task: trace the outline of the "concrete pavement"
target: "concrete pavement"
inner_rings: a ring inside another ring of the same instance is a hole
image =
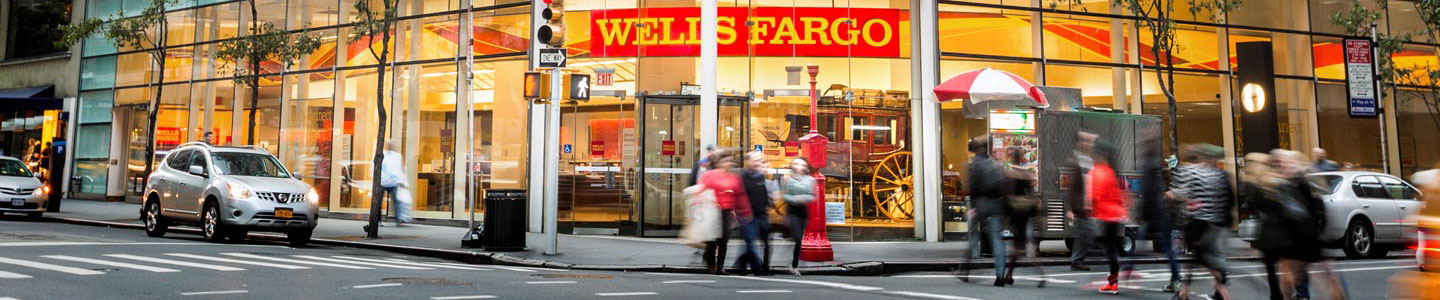
[[[490,252],[460,246],[459,240],[467,232],[466,228],[431,225],[409,225],[396,228],[392,222],[381,228],[381,239],[364,239],[363,221],[343,219],[323,218],[314,233],[315,243],[377,249],[416,255],[432,256],[471,262],[588,270],[623,270],[685,272],[702,272],[703,264],[696,249],[678,244],[673,239],[580,235],[559,235],[560,255],[548,256],[541,253],[544,235],[536,233],[527,234],[527,251],[511,252]],[[964,242],[929,243],[925,242],[834,242],[835,260],[827,262],[803,262],[801,271],[810,274],[875,275],[917,271],[940,271],[952,269],[964,261],[961,255],[966,247]],[[98,225],[138,227],[139,204],[77,200],[65,200],[62,212],[45,214],[53,220]],[[1062,243],[1055,241],[1042,242],[1040,262],[1051,265],[1065,264],[1067,251]],[[788,264],[791,243],[776,239],[772,264],[778,267]],[[1254,257],[1244,242],[1234,241],[1231,254],[1238,259]],[[1143,254],[1134,258],[1142,262],[1160,261],[1158,256]],[[739,239],[732,241],[731,258],[739,256]],[[274,234],[252,233],[252,237],[263,238],[280,237]],[[983,267],[989,260],[975,260],[973,264]],[[1097,255],[1089,262],[1100,263]],[[1142,250],[1148,249],[1148,243],[1142,243]]]

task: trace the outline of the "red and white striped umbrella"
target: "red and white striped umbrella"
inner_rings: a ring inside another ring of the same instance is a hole
[[[1003,71],[987,68],[958,74],[935,87],[934,91],[937,101],[942,102],[957,100],[967,100],[971,103],[976,103],[988,101],[1017,100],[1034,100],[1041,106],[1049,106],[1043,92],[1019,76]]]

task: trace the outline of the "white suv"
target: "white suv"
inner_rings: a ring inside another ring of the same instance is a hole
[[[153,237],[162,237],[171,224],[182,223],[199,225],[205,240],[215,242],[228,238],[235,241],[243,240],[250,230],[286,233],[291,246],[303,246],[308,242],[317,223],[319,197],[314,189],[288,172],[280,162],[266,151],[255,148],[213,146],[201,143],[188,143],[170,151],[152,173],[145,188],[146,196],[140,213],[147,234]]]

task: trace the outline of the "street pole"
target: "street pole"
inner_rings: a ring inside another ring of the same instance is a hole
[[[546,246],[544,254],[549,255],[558,255],[558,188],[558,177],[560,110],[560,102],[563,96],[562,68],[553,68],[551,78],[551,95],[550,100],[546,106],[546,135],[544,164],[545,184],[546,188],[544,194],[545,216]]]
[[[464,125],[468,127],[465,132],[469,133],[469,138],[465,142],[466,151],[464,165],[465,190],[464,194],[466,202],[464,206],[467,217],[467,229],[472,231],[475,227],[474,205],[478,194],[474,189],[479,185],[475,182],[474,171],[474,142],[475,136],[473,120],[474,107],[473,80],[473,23],[472,0],[462,0],[462,6],[466,10],[461,28],[461,49],[465,54],[465,62],[461,69],[464,73],[460,85],[456,88],[457,93],[464,93],[465,117]]]
[[[828,138],[818,132],[817,121],[818,117],[818,94],[816,89],[818,70],[818,65],[808,65],[807,70],[810,80],[810,130],[808,134],[800,139],[802,145],[806,146],[804,153],[810,165],[811,176],[815,179],[816,185],[813,190],[815,199],[809,208],[810,212],[809,220],[804,233],[801,245],[801,259],[807,261],[828,261],[833,260],[833,250],[826,231],[827,226],[826,222],[825,177],[818,171],[826,165],[826,157]]]
[[[717,143],[718,123],[718,102],[717,79],[718,49],[718,7],[717,0],[703,0],[701,6],[701,78],[700,82],[701,90],[699,109],[700,113],[699,122],[699,137],[700,145],[695,149],[700,149]]]
[[[1372,22],[1370,31],[1372,58],[1372,67],[1375,71],[1375,75],[1372,79],[1375,83],[1375,90],[1376,96],[1375,103],[1379,124],[1379,131],[1382,159],[1382,169],[1385,173],[1390,174],[1389,153],[1389,145],[1387,141],[1386,121],[1383,96],[1384,84],[1379,81],[1379,67],[1381,62],[1378,58],[1378,53],[1375,48],[1378,43],[1377,33],[1378,27],[1376,23]]]

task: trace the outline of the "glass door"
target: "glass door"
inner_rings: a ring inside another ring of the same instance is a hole
[[[635,105],[615,99],[593,99],[588,102],[562,102],[560,142],[561,146],[559,175],[560,231],[578,234],[633,235],[635,202],[627,174],[633,167],[632,160],[625,150],[634,138],[635,122],[632,113]]]
[[[642,140],[640,191],[642,203],[640,214],[642,221],[640,232],[642,236],[675,236],[684,223],[685,203],[683,189],[694,183],[690,173],[705,145],[700,145],[698,122],[700,116],[698,96],[688,95],[674,96],[658,95],[640,97],[640,108]],[[748,97],[721,97],[719,101],[717,125],[717,148],[748,151]]]

